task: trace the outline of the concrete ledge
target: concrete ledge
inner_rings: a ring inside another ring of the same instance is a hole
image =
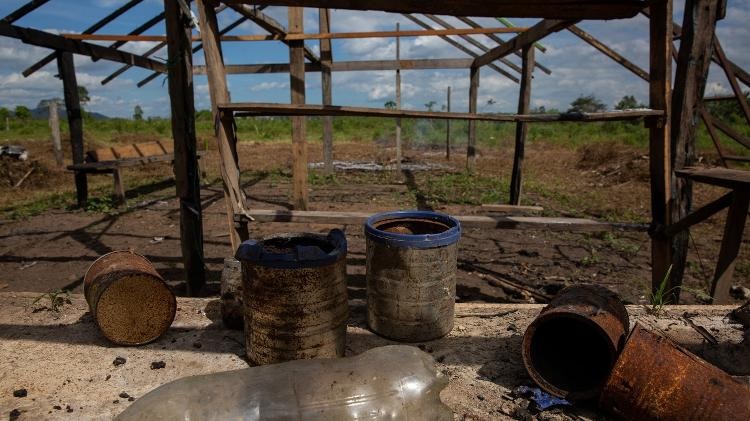
[[[40,295],[33,293],[0,293],[0,417],[6,417],[13,408],[21,411],[21,419],[110,419],[130,405],[128,399],[118,396],[123,392],[137,398],[158,386],[184,376],[245,368],[243,333],[222,328],[218,299],[179,298],[176,321],[167,334],[155,343],[139,347],[117,347],[106,341],[94,325],[83,296],[75,295],[55,313],[48,309],[50,302],[48,298],[32,303]],[[521,360],[520,345],[523,332],[543,306],[507,304],[457,304],[455,327],[447,338],[415,345],[434,355],[441,368],[450,378],[450,383],[441,396],[461,419],[517,419],[529,402],[511,395],[514,388],[529,381]],[[726,306],[668,306],[658,317],[647,314],[642,306],[629,306],[631,321],[642,320],[659,326],[680,343],[734,375],[750,375],[750,331],[743,331],[740,325],[730,323],[726,316],[733,308]],[[374,347],[395,343],[376,336],[366,329],[363,301],[351,301],[352,315],[348,329],[347,354],[353,355]],[[552,413],[554,420],[596,415],[594,407],[578,407]],[[718,344],[709,344],[685,318],[704,328],[717,339]],[[13,398],[13,390],[27,388],[28,397]],[[119,356],[127,358],[125,365],[113,366],[113,360]],[[164,361],[165,368],[152,370],[151,362]]]

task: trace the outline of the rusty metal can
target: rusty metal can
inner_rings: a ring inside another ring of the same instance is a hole
[[[243,330],[244,324],[244,307],[242,293],[242,272],[240,263],[236,258],[224,258],[224,266],[222,272],[220,290],[222,319],[225,326],[231,329]]]
[[[723,371],[696,356],[673,342],[660,331],[648,329],[638,322],[630,334],[600,396],[600,406],[620,418],[629,420],[696,421],[700,420],[745,421],[750,420],[750,386],[739,382]]]
[[[419,211],[401,211],[377,214],[369,218],[365,225],[366,244],[367,314],[368,325],[376,333],[390,339],[408,342],[417,342],[437,339],[446,335],[452,330],[454,318],[458,242],[461,234],[460,222],[450,216],[435,212]]]
[[[100,257],[91,265],[84,276],[84,294],[95,322],[106,338],[119,345],[141,345],[157,339],[172,325],[176,311],[176,298],[151,263],[144,257],[132,251],[124,250],[111,252]]]
[[[253,362],[261,365],[299,359],[340,357],[344,356],[348,313],[348,301],[346,281],[346,240],[343,231],[334,228],[328,235],[304,233],[279,234],[266,237],[258,241],[250,240],[243,243],[238,249],[235,257],[242,263],[242,269],[246,348],[248,358]]]
[[[594,285],[573,285],[565,288],[558,293],[531,324],[524,334],[522,348],[523,361],[529,375],[541,388],[556,396],[572,400],[581,400],[595,398],[602,388],[622,346],[629,328],[629,319],[626,309],[615,293],[603,287]]]

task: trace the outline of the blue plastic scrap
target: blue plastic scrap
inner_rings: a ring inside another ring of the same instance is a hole
[[[530,396],[530,398],[536,406],[539,411],[543,411],[551,407],[558,406],[569,406],[572,404],[565,399],[554,396],[536,387],[520,386],[515,389],[516,395],[525,396]]]

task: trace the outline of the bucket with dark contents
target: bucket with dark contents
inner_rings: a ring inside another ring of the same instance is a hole
[[[526,331],[523,338],[522,353],[524,364],[531,378],[543,389],[556,396],[572,400],[582,400],[595,398],[603,387],[612,368],[629,329],[629,319],[626,309],[615,293],[603,287],[594,285],[576,285],[565,288],[558,293],[531,324]]]
[[[448,334],[453,326],[456,285],[457,252],[461,231],[460,223],[450,216],[436,212],[420,211],[399,211],[378,214],[369,218],[365,225],[367,256],[366,261],[367,295],[367,317],[370,328],[379,335],[399,341],[418,342],[440,338]]]
[[[123,345],[141,345],[155,340],[165,333],[174,320],[176,309],[176,298],[148,259],[129,250],[111,252],[102,256],[91,265],[84,276],[84,293],[94,320],[105,337],[116,344]]]
[[[247,356],[252,362],[262,365],[300,359],[342,357],[345,351],[346,323],[348,316],[348,307],[346,283],[346,257],[347,245],[344,233],[335,228],[327,235],[308,233],[279,234],[266,237],[258,241],[250,240],[243,243],[237,250],[236,257],[242,264],[242,273],[246,347]]]

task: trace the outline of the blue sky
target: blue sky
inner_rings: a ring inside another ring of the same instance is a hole
[[[565,109],[578,95],[594,95],[611,108],[623,95],[635,95],[642,103],[647,101],[648,84],[566,31],[562,31],[542,40],[548,52],[536,54],[537,60],[553,70],[551,76],[535,70],[532,88],[532,106]],[[135,84],[149,75],[149,71],[133,68],[103,87],[100,82],[121,65],[104,61],[92,62],[89,58],[76,56],[78,82],[89,90],[92,99],[87,109],[111,116],[130,117],[136,104],[140,105],[148,116],[169,116],[169,104],[164,77],[159,77],[139,90]],[[48,50],[25,45],[15,40],[0,37],[0,106],[13,107],[18,104],[33,107],[42,99],[62,96],[61,82],[55,78],[56,68],[54,62],[26,79],[20,73],[27,67],[48,54]],[[403,108],[424,109],[424,103],[435,101],[439,107],[445,103],[446,87],[452,86],[452,110],[465,112],[468,108],[468,70],[402,71]],[[52,32],[80,32],[125,2],[121,0],[51,0],[46,5],[15,23]],[[395,71],[376,72],[342,72],[333,74],[334,104],[379,107],[395,97]],[[648,69],[648,22],[639,16],[628,20],[582,22],[580,26],[643,68]],[[729,0],[727,17],[718,24],[718,33],[728,57],[750,71],[750,0]],[[229,76],[229,87],[234,101],[289,102],[289,76],[285,74]],[[482,68],[479,95],[479,112],[512,112],[516,108],[518,85],[488,68]],[[398,21],[404,29],[419,29],[416,25],[399,15],[375,12],[361,12],[337,10],[332,12],[332,31],[339,32],[393,30]],[[224,44],[225,58],[228,64],[288,62],[288,48],[278,41],[245,43],[231,42]],[[333,40],[334,60],[395,59],[395,39]],[[401,58],[463,58],[468,56],[437,37],[411,37],[401,39]],[[146,0],[98,32],[102,34],[124,34],[160,12],[163,7],[162,0]],[[714,65],[710,72],[708,90],[710,94],[728,93],[728,84],[721,70]],[[195,76],[196,108],[207,109],[210,105],[205,77]],[[320,76],[312,72],[307,77],[307,103],[320,103]],[[317,10],[305,10],[305,32],[317,32]],[[0,17],[24,4],[28,0],[3,0],[0,4]],[[263,30],[247,21],[229,34],[263,34]],[[264,11],[285,25],[287,21],[285,7],[271,7]],[[127,43],[123,50],[141,53],[151,48],[152,42]],[[220,27],[240,17],[231,10],[219,14]],[[682,1],[676,0],[675,21],[682,22]],[[492,19],[476,18],[478,22],[488,27],[502,26]],[[513,19],[517,26],[531,26],[535,20]],[[145,33],[155,35],[165,34],[162,24]],[[475,36],[477,40],[490,47],[496,45],[485,36]],[[454,26],[466,27],[454,18],[444,17]],[[318,52],[318,41],[307,41],[309,47]],[[200,52],[193,57],[196,64],[204,63]],[[165,49],[153,57],[166,58]],[[520,65],[519,57],[509,56],[510,60]],[[512,35],[504,34],[500,38],[509,39]]]

